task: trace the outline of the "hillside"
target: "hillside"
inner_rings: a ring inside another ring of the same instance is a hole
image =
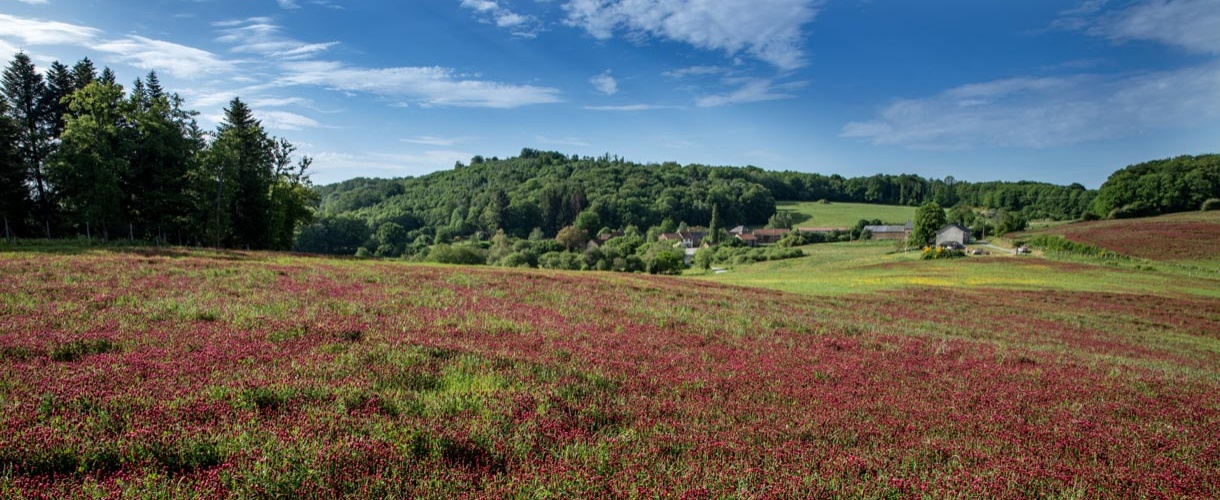
[[[1061,235],[1072,241],[1091,245],[1129,256],[1157,261],[1180,262],[1211,262],[1220,266],[1220,211],[1200,212],[1195,211],[1154,217],[1083,222],[1058,226],[1021,235],[1012,235],[1014,239],[1043,234]]]
[[[653,276],[428,266],[241,252],[70,249],[60,253],[0,251],[0,440],[0,492],[29,497],[139,496],[586,497],[884,497],[929,496],[1217,497],[1220,404],[1220,308],[1212,297],[1061,290],[998,291],[985,286],[952,289],[916,284],[894,291],[844,290],[820,298]]]
[[[387,247],[405,247],[417,241],[438,242],[487,238],[502,229],[508,236],[524,238],[536,228],[546,237],[554,237],[564,226],[574,226],[594,235],[603,228],[622,229],[635,225],[642,234],[652,227],[708,226],[716,209],[723,227],[766,224],[776,212],[776,200],[912,207],[933,200],[946,207],[957,205],[998,208],[1029,218],[1074,219],[1089,209],[1095,193],[1079,185],[1063,186],[1032,182],[963,182],[950,179],[926,179],[913,175],[879,175],[851,178],[810,173],[768,171],[753,167],[717,167],[700,165],[642,164],[607,155],[596,158],[525,149],[516,157],[504,159],[475,157],[468,166],[460,163],[453,169],[409,179],[356,179],[314,189],[320,199],[320,220],[302,230],[295,247],[302,251],[349,254],[354,247],[363,246],[372,254],[385,242],[371,240],[385,228],[402,236]],[[329,243],[342,239],[343,245]]]
[[[865,204],[857,203],[833,203],[777,201],[777,210],[788,211],[792,214],[792,220],[795,227],[851,228],[860,220],[879,220],[885,223],[900,224],[914,219],[916,207],[908,206]]]

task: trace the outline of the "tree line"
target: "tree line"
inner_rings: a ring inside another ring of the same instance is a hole
[[[1096,192],[1077,184],[1065,186],[1033,182],[957,182],[953,178],[927,179],[913,175],[879,175],[853,178],[794,172],[775,172],[749,167],[633,163],[616,156],[584,157],[526,148],[516,157],[503,159],[475,157],[467,164],[459,163],[452,169],[414,178],[392,179],[359,178],[315,188],[320,198],[318,221],[304,227],[297,241],[297,250],[350,255],[364,247],[369,253],[408,254],[429,244],[474,239],[486,241],[499,230],[512,238],[525,238],[535,230],[550,238],[569,225],[595,236],[603,229],[676,227],[680,225],[710,227],[715,210],[722,228],[744,225],[786,227],[777,221],[776,200],[847,202],[912,205],[935,202],[944,207],[960,207],[958,220],[969,225],[1007,229],[1023,226],[1023,221],[1038,218],[1065,220],[1080,218],[1091,209]],[[978,208],[991,208],[976,219],[966,212]]]
[[[1173,158],[1150,161],[1129,166],[1113,173],[1101,187],[1094,203],[1093,212],[1100,217],[1116,218],[1135,217],[1202,209],[1209,200],[1220,198],[1220,155],[1210,154],[1194,156],[1186,155]]]
[[[41,74],[26,53],[18,53],[4,70],[0,117],[0,211],[6,237],[62,237],[83,236],[93,239],[135,239],[171,243],[257,249],[290,249],[299,225],[311,219],[317,199],[308,178],[309,157],[294,159],[295,148],[288,140],[269,136],[246,103],[235,97],[224,111],[224,119],[215,131],[203,131],[181,97],[163,88],[154,70],[125,90],[108,67],[99,72],[87,57],[70,68],[56,60]]]

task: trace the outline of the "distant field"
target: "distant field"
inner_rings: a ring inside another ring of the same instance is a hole
[[[1126,255],[1155,261],[1184,262],[1207,264],[1220,268],[1220,211],[1206,212],[1191,212],[1146,218],[1096,221],[1063,225],[1029,232],[1024,234],[1053,234],[1062,235],[1070,240],[1089,244]],[[1009,239],[1020,239],[1023,235],[1011,235]]]
[[[940,261],[920,261],[918,252],[893,253],[894,245],[890,242],[865,242],[810,245],[803,248],[808,257],[738,266],[726,273],[698,278],[721,283],[766,288],[807,295],[839,295],[918,287],[957,288],[982,288],[1002,290],[1053,290],[1077,292],[1176,293],[1220,297],[1220,275],[1200,276],[1169,268],[1158,271],[1137,270],[1134,265],[1118,266],[1058,261],[1028,256],[1015,256],[995,250],[995,255]]]
[[[902,224],[914,218],[916,207],[850,203],[833,203],[823,204],[815,202],[784,202],[777,202],[777,210],[784,210],[793,213],[794,226],[817,227],[852,227],[861,219],[873,220],[880,219],[885,223],[896,224]]]
[[[1083,265],[1010,257],[928,263],[886,253],[885,243],[811,246],[811,258],[735,269],[724,280],[748,277],[809,283],[804,295],[710,283],[696,279],[438,266],[258,253],[155,249],[0,251],[0,497],[15,498],[1220,498],[1220,301],[1191,291],[1201,280],[1157,284]],[[1137,292],[1164,286],[1158,295]]]

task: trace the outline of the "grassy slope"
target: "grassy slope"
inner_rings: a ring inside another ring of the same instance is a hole
[[[797,259],[766,262],[738,267],[725,274],[704,276],[700,279],[730,284],[767,288],[808,295],[838,295],[924,287],[953,288],[981,288],[1011,290],[1046,290],[1148,294],[1187,294],[1220,298],[1220,275],[1181,271],[1167,266],[1150,271],[1137,269],[1134,265],[1121,266],[1087,262],[1069,262],[1025,256],[998,255],[939,261],[919,261],[917,252],[892,253],[894,246],[890,241],[812,245],[803,247],[808,256]]]
[[[846,228],[854,226],[859,220],[864,219],[870,220],[879,219],[887,223],[901,224],[913,219],[916,208],[912,207],[853,203],[835,203],[823,204],[815,202],[777,202],[777,209],[790,211],[794,216],[794,225],[798,227],[835,227]]]
[[[1019,239],[1027,235],[1046,234],[1061,235],[1072,241],[1086,243],[1122,254],[1154,261],[1195,265],[1214,270],[1220,271],[1220,211],[1207,212],[1190,212],[1147,218],[1097,221],[1063,225],[1011,236],[1010,239]]]
[[[1116,293],[1083,277],[1057,291],[1041,289],[1055,277],[1094,270],[1036,260],[1002,259],[923,263],[884,254],[882,244],[817,246],[815,256],[765,269],[791,277],[817,274],[812,296],[647,276],[427,266],[267,254],[164,251],[53,253],[0,252],[0,485],[2,496],[175,495],[504,497],[676,496],[879,497],[1155,496],[1216,497],[1220,462],[1220,304],[1188,293],[1157,296]],[[963,269],[1008,280],[1037,279],[1039,291],[939,287]],[[852,294],[824,288],[860,281]],[[908,279],[897,291],[886,281]]]

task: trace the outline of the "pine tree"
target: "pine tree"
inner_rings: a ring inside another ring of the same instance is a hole
[[[54,137],[58,137],[62,134],[68,109],[63,100],[77,90],[74,86],[72,71],[58,60],[51,64],[46,76],[47,90],[44,95],[47,112],[51,115],[53,120],[50,134]]]
[[[90,59],[86,57],[77,62],[73,67],[71,71],[72,81],[73,90],[80,90],[97,79],[97,75],[95,67]]]
[[[0,220],[0,224],[5,225],[0,230],[0,237],[8,237],[15,234],[25,222],[29,215],[29,192],[25,168],[17,146],[18,127],[8,115],[7,101],[0,99]]]
[[[45,95],[47,90],[43,76],[37,72],[35,66],[28,55],[20,51],[3,73],[3,95],[9,106],[9,114],[16,122],[18,129],[16,143],[28,178],[33,180],[40,216],[49,236],[52,205],[44,172],[45,162],[52,148],[54,138],[51,134],[51,119],[46,107]]]
[[[709,235],[713,244],[719,244],[720,242],[721,222],[720,221],[718,205],[713,205],[712,210],[711,218],[708,229]]]
[[[270,142],[260,123],[246,104],[236,97],[225,110],[225,119],[219,126],[216,139],[210,147],[208,159],[217,187],[218,222],[215,228],[222,244],[257,249],[267,248],[271,245],[270,228],[270,191],[274,178]]]

